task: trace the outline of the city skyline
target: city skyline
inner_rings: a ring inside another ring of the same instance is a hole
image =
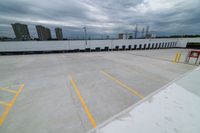
[[[15,23],[11,24],[13,32],[14,32],[15,36],[16,37],[12,37],[19,41],[26,41],[34,39],[41,40],[39,41],[48,40],[56,39],[59,40],[63,40],[62,29],[58,27],[55,28],[56,38],[52,38],[51,31],[48,27],[44,27],[43,25],[35,25],[35,28],[37,32],[37,37],[33,38],[33,36],[31,39],[31,34],[29,33],[29,29],[27,24],[21,23]]]
[[[78,0],[74,1],[70,0],[52,0],[48,2],[46,0],[42,0],[38,2],[30,0],[31,1],[17,0],[0,0],[0,36],[6,36],[13,37],[14,34],[12,30],[11,23],[25,23],[29,26],[30,34],[34,37],[38,37],[35,28],[34,30],[34,25],[43,25],[50,28],[52,33],[52,37],[56,38],[54,30],[57,27],[61,27],[63,30],[63,37],[72,36],[82,36],[83,32],[81,28],[85,26],[88,28],[88,34],[95,35],[110,35],[120,33],[131,32],[133,33],[136,25],[139,25],[138,30],[142,31],[141,30],[148,25],[159,35],[184,34],[200,34],[200,10],[198,7],[200,4],[199,0],[175,0],[177,1],[169,0],[138,0],[134,1],[130,0],[125,1],[121,0],[109,0],[105,1],[89,0]]]
[[[16,37],[12,37],[13,39],[18,40],[24,41],[36,39],[37,40],[43,41],[46,40],[57,40],[74,39],[85,39],[86,36],[88,40],[89,39],[112,39],[110,38],[117,39],[126,39],[143,38],[153,38],[157,37],[153,35],[156,35],[154,34],[150,31],[149,30],[149,26],[146,27],[146,30],[144,27],[142,32],[136,31],[134,32],[136,33],[129,32],[131,33],[126,32],[122,33],[117,33],[118,35],[114,37],[113,36],[105,35],[100,37],[92,38],[94,37],[90,35],[85,36],[85,34],[87,34],[86,28],[88,27],[83,27],[84,31],[84,35],[82,37],[80,36],[72,37],[68,37],[64,38],[63,36],[63,32],[62,28],[58,27],[57,27],[54,29],[55,33],[55,37],[52,37],[52,32],[49,28],[42,25],[35,25],[36,33],[37,31],[37,36],[34,37],[30,35],[28,25],[23,23],[13,23],[15,24],[11,24],[13,32],[14,32],[15,36]],[[136,27],[135,31],[137,29],[137,25]],[[144,32],[145,29],[145,34]],[[138,35],[139,33],[139,37]]]

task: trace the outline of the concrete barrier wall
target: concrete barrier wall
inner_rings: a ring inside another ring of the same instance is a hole
[[[109,49],[117,49],[115,48],[124,49],[132,49],[136,48],[136,49],[163,48],[183,47],[186,47],[187,41],[191,42],[196,41],[200,42],[200,38],[190,39],[185,38],[181,39],[173,38],[170,38],[166,39],[139,39],[119,40],[88,40],[87,42],[87,46],[84,40],[68,41],[22,41],[4,42],[0,42],[0,52],[12,52],[31,51],[47,51],[66,50],[82,50],[89,49],[94,50],[98,48],[102,50],[106,47]]]
[[[200,38],[179,38],[178,40],[177,47],[186,47],[187,43],[200,43]]]

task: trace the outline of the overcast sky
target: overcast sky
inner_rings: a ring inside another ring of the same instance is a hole
[[[133,32],[137,23],[140,31],[149,24],[151,30],[160,35],[181,34],[200,34],[200,0],[0,0],[0,36],[14,36],[14,32],[13,32],[10,24],[17,22],[28,24],[31,36],[35,37],[37,36],[34,25],[39,24],[44,25],[50,28],[54,37],[54,27],[63,27],[64,36],[78,35],[82,35],[83,31],[82,27],[85,26],[87,27],[89,35],[99,34],[104,35],[116,34],[122,32]]]

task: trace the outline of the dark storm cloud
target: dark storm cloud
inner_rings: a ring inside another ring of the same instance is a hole
[[[5,2],[7,1],[1,1],[0,4],[0,11],[2,15],[18,14],[26,14],[30,13],[27,11],[29,11],[27,7],[31,6],[29,5],[31,4],[16,2],[18,1],[11,1]],[[21,5],[22,3],[23,5],[23,6]]]
[[[4,35],[8,36],[13,35],[11,26],[9,25],[12,23],[19,22],[28,24],[31,32],[36,37],[35,29],[34,25],[41,24],[50,27],[52,31],[56,27],[58,26],[63,28],[65,32],[64,35],[69,36],[72,34],[82,34],[82,27],[87,25],[89,34],[110,34],[122,32],[133,32],[136,24],[137,24],[140,30],[150,24],[151,30],[156,31],[160,34],[179,34],[180,32],[184,32],[190,34],[196,33],[200,32],[200,10],[198,6],[200,5],[199,0],[175,0],[121,0],[77,0],[41,0],[37,1],[31,0],[0,0],[0,36]]]

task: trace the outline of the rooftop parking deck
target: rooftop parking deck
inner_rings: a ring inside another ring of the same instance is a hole
[[[146,96],[160,88],[181,75],[197,67],[191,64],[194,62],[192,60],[189,65],[183,63],[188,49],[163,49],[161,50],[151,50],[121,51],[82,53],[54,54],[28,55],[6,56],[0,56],[0,112],[2,125],[0,127],[0,132],[3,133],[53,133],[57,132],[62,133],[71,132],[69,133],[86,132],[107,120],[113,116],[141,100]],[[181,62],[177,63],[172,62],[177,52],[182,53]]]

